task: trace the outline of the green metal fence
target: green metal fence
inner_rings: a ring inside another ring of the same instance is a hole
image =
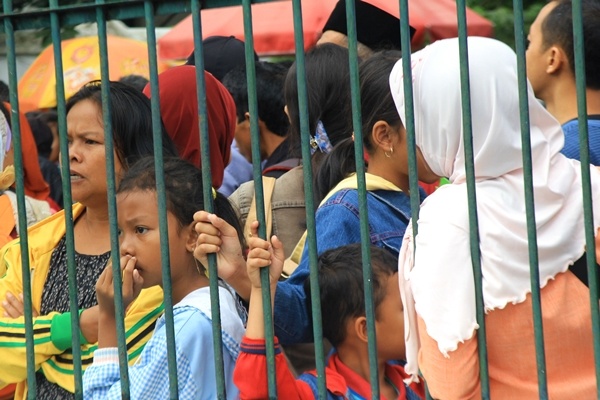
[[[25,210],[21,128],[19,118],[15,32],[23,29],[50,28],[55,60],[61,60],[61,26],[96,21],[101,51],[102,101],[106,141],[109,216],[111,220],[111,259],[119,259],[118,238],[116,223],[115,178],[109,94],[107,83],[108,76],[106,20],[144,17],[146,24],[151,83],[156,166],[162,165],[155,24],[154,16],[182,12],[192,12],[193,18],[202,159],[209,159],[208,135],[200,9],[240,4],[240,0],[171,1],[167,0],[97,1],[60,7],[57,0],[49,0],[48,9],[13,13],[12,0],[3,0],[3,12],[0,16],[0,24],[6,37],[17,177],[18,210]],[[523,24],[523,1],[514,0],[516,51],[518,56],[523,154],[526,182],[527,219],[529,230],[531,277],[539,388],[539,398],[548,399],[541,315],[531,162],[525,67],[525,34]],[[471,130],[471,112],[467,55],[465,0],[457,0],[460,45],[463,119],[464,123],[473,269],[476,282],[478,338],[482,397],[490,398],[486,346],[486,336],[481,281],[481,273]],[[372,295],[368,225],[366,200],[365,167],[362,161],[357,163],[365,292],[368,325],[370,374],[373,399],[380,398],[375,341],[375,322]],[[255,186],[261,238],[266,236],[258,135],[258,116],[252,39],[251,0],[243,1],[247,72]],[[161,169],[157,168],[157,182],[159,197],[164,298],[169,355],[170,398],[177,398],[178,388],[176,369],[171,289],[169,269],[164,179]],[[587,255],[597,380],[600,380],[600,331],[597,280],[589,169],[582,167],[586,226]],[[76,398],[82,398],[82,374],[72,209],[68,205],[65,209],[69,290],[72,320],[73,372]],[[310,266],[311,296],[316,354],[323,354],[321,321],[316,264],[317,257],[311,168],[304,167],[304,183]],[[302,31],[302,0],[292,0],[293,5],[303,165],[310,166],[307,95],[305,85],[304,46]],[[347,0],[347,17],[350,55],[349,59],[356,160],[363,158],[357,53],[356,25],[353,1]],[[581,0],[575,0],[573,9],[580,134],[580,143],[587,143],[588,136],[586,119]],[[28,257],[22,257],[22,265],[27,353],[28,398],[34,399],[36,391],[30,268]],[[214,255],[209,261],[215,360],[219,398],[225,398],[225,392],[216,262]],[[119,265],[114,262],[114,269],[122,396],[129,399],[129,387]],[[410,170],[416,171],[416,154],[410,59],[404,56],[403,63],[406,106]],[[270,293],[263,290],[270,398],[277,398],[275,379],[272,318]],[[60,144],[61,154],[68,154],[62,63],[56,62],[56,72]],[[65,206],[72,202],[70,186],[68,157],[61,160]],[[205,203],[208,211],[212,211],[210,164],[205,163],[203,170]],[[405,17],[401,22],[403,55],[411,53],[408,22]],[[22,233],[20,245],[23,254],[28,254],[25,213],[20,211],[18,225]],[[324,359],[317,357],[319,398],[325,398]],[[411,190],[414,233],[419,209],[418,190]],[[589,164],[588,148],[581,145],[582,166]],[[408,0],[399,0],[401,15],[408,15]],[[263,287],[269,287],[267,270],[262,270]],[[417,187],[417,175],[412,173],[411,187]]]

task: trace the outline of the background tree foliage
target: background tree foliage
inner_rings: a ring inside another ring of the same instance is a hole
[[[513,0],[467,0],[467,5],[475,11],[493,22],[494,26],[495,37],[513,47],[515,47],[514,32],[514,25]],[[542,7],[547,3],[547,0],[523,0],[522,3],[524,12],[525,32],[526,37],[530,26]]]

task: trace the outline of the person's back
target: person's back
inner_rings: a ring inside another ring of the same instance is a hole
[[[573,35],[572,2],[568,0],[555,0],[548,3],[540,12],[531,27],[528,38],[529,44],[527,52],[527,74],[536,96],[544,102],[549,112],[562,124],[565,140],[562,153],[570,158],[580,160],[579,130],[575,73],[575,56]],[[600,45],[600,3],[594,0],[583,0],[582,4],[585,68],[587,113],[588,119],[588,141],[591,164],[600,165],[600,60],[597,49]]]

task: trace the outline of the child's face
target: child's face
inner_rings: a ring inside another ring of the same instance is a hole
[[[405,360],[404,321],[403,308],[401,300],[397,273],[388,277],[386,284],[386,295],[384,299],[377,309],[376,331],[377,345],[379,358],[383,360]]]
[[[118,194],[117,203],[120,250],[121,256],[130,255],[137,258],[135,267],[144,280],[144,288],[162,284],[161,259],[158,208],[156,192],[137,190]],[[171,212],[167,212],[169,249],[172,281],[175,281],[182,271],[182,267],[188,264],[192,254],[186,248],[187,235],[190,230],[186,227],[180,229],[177,219]]]

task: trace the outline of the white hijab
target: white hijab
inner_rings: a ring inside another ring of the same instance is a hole
[[[428,335],[438,342],[439,350],[446,356],[462,342],[471,338],[478,327],[476,321],[474,280],[471,260],[465,160],[464,153],[458,39],[439,41],[412,55],[416,142],[431,170],[438,175],[448,177],[452,184],[441,187],[423,203],[418,223],[419,233],[414,239],[410,227],[406,232],[400,254],[399,275],[405,313],[407,360],[406,370],[416,379],[419,342],[416,319],[417,314],[424,320]],[[492,39],[473,37],[468,39],[474,156],[484,303],[486,311],[503,308],[509,303],[516,304],[524,301],[531,290],[527,232],[517,76],[516,55],[507,45]],[[561,125],[537,102],[528,84],[528,102],[530,113],[534,198],[541,288],[583,255],[585,250],[580,162],[565,158],[559,153],[564,143]],[[389,76],[392,94],[402,120],[406,122],[401,60]],[[594,204],[594,229],[600,225],[600,178],[596,169],[591,167]],[[417,247],[413,253],[413,239]]]

